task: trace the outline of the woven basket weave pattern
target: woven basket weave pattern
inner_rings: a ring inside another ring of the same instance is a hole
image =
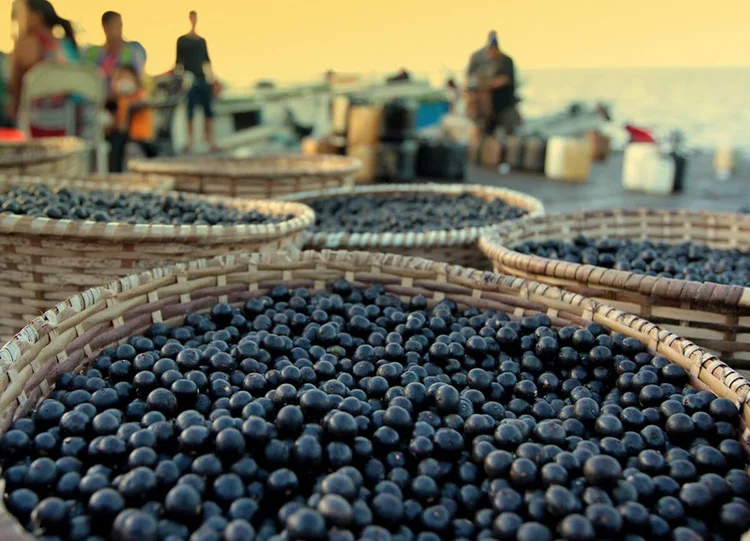
[[[273,224],[224,226],[186,225],[182,226],[114,223],[86,221],[56,220],[0,213],[0,340],[5,341],[24,324],[57,302],[83,289],[95,286],[117,277],[187,259],[211,257],[235,251],[270,251],[299,249],[304,241],[304,230],[314,222],[314,212],[304,205],[284,202],[239,200],[173,193],[172,195],[231,205],[245,211],[255,210],[272,215],[292,215],[293,219]],[[127,191],[151,191],[146,185],[130,186],[126,184],[110,184],[107,189]],[[51,186],[73,184],[68,181],[46,183]],[[88,189],[103,189],[104,185],[88,185]],[[0,190],[6,179],[0,179]],[[83,182],[78,188],[87,189]]]
[[[721,354],[723,359],[743,368],[750,366],[750,288],[654,277],[518,253],[509,248],[526,241],[569,240],[579,233],[594,238],[610,237],[676,243],[690,241],[723,249],[733,248],[750,249],[750,216],[688,211],[612,209],[525,219],[499,227],[480,240],[479,246],[492,261],[496,270],[568,289],[596,299],[601,299],[621,309],[644,317]]]
[[[316,232],[310,233],[305,245],[312,249],[322,249],[373,250],[421,257],[438,261],[445,261],[453,264],[478,268],[490,268],[487,259],[476,247],[476,243],[480,236],[496,224],[488,224],[488,227],[468,227],[460,229],[401,233],[348,233]],[[517,191],[478,185],[450,184],[393,184],[301,192],[280,199],[308,203],[314,200],[337,197],[368,195],[375,197],[417,193],[426,193],[455,195],[470,194],[481,199],[488,200],[500,199],[509,204],[526,210],[529,216],[538,216],[544,214],[544,207],[540,200]]]
[[[355,177],[362,164],[357,158],[332,155],[296,156],[268,156],[253,158],[221,158],[189,157],[133,160],[128,163],[129,170],[136,173],[157,174],[166,174],[176,177],[176,189],[181,191],[237,197],[267,199],[301,191],[356,185]]]
[[[70,137],[55,137],[31,140],[27,142],[0,142],[0,175],[20,174],[25,175],[53,175],[59,177],[78,176],[85,175],[89,169],[89,145],[81,139]]]
[[[129,336],[142,332],[156,321],[178,326],[188,312],[208,310],[216,302],[242,303],[246,299],[266,294],[273,285],[283,282],[289,287],[327,288],[334,279],[343,278],[360,287],[381,282],[389,293],[401,296],[425,295],[431,305],[445,298],[455,299],[459,304],[504,311],[515,319],[535,313],[548,313],[555,325],[584,324],[593,320],[609,329],[639,339],[652,354],[661,354],[686,369],[694,386],[730,399],[741,407],[742,441],[746,446],[750,436],[746,428],[750,413],[747,401],[750,383],[717,358],[688,341],[639,318],[573,293],[566,293],[556,288],[511,277],[394,255],[347,252],[306,252],[295,254],[258,254],[197,261],[130,276],[72,297],[60,303],[26,327],[0,351],[0,434],[8,429],[14,419],[29,413],[38,402],[50,392],[59,372],[82,369],[103,348],[125,341]],[[0,504],[0,534],[3,540],[33,540]]]

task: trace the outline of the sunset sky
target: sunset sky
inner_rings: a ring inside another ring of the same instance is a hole
[[[148,51],[148,71],[154,73],[169,69],[174,61],[175,38],[188,30],[187,12],[192,8],[199,12],[199,32],[207,39],[215,70],[221,78],[240,85],[264,78],[287,81],[312,78],[330,68],[350,72],[390,72],[404,66],[419,73],[462,69],[470,52],[481,46],[489,29],[497,29],[502,47],[515,58],[518,69],[648,66],[727,66],[750,65],[750,0],[721,0],[712,4],[702,0],[466,0],[462,1],[432,0],[272,0],[52,0],[60,15],[72,20],[81,31],[80,42],[102,42],[103,36],[99,22],[102,11],[109,9],[123,13],[127,38],[140,41]],[[0,18],[0,50],[11,50],[10,15]]]

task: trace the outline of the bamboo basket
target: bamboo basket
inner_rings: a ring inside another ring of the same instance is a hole
[[[482,269],[489,269],[489,262],[476,245],[477,239],[495,224],[488,224],[487,227],[467,227],[462,229],[399,233],[368,233],[364,234],[343,232],[338,233],[324,232],[309,233],[305,246],[311,249],[348,249],[382,251],[420,257]],[[280,199],[307,203],[319,199],[357,195],[390,196],[401,194],[420,193],[448,194],[457,196],[467,193],[485,200],[501,199],[507,203],[525,209],[531,217],[544,214],[544,206],[539,200],[523,193],[511,190],[478,185],[450,184],[389,184],[381,185],[300,192]]]
[[[80,176],[87,174],[89,170],[89,155],[90,147],[84,140],[73,137],[50,137],[21,142],[0,142],[0,174],[4,175],[17,174],[31,175]]]
[[[330,155],[307,156],[303,155],[267,156],[252,158],[220,158],[192,157],[140,159],[128,161],[128,168],[131,172],[143,174],[165,174],[176,178],[176,190],[189,192],[246,198],[269,199],[301,191],[348,186],[353,186],[358,182],[355,177],[361,165],[358,159],[350,157]]]
[[[224,226],[188,225],[184,226],[112,223],[47,219],[0,213],[0,340],[5,341],[25,323],[56,303],[79,291],[134,272],[189,259],[213,256],[235,251],[298,250],[304,240],[304,230],[314,223],[314,212],[302,204],[281,202],[220,198],[170,192],[176,197],[228,204],[244,211],[256,210],[273,215],[293,215],[292,219],[277,224]],[[108,189],[127,192],[154,191],[148,186],[130,186],[126,184],[109,184]],[[62,181],[47,185],[74,186],[83,189],[103,189],[103,186],[71,181]],[[0,192],[17,183],[0,177]]]
[[[175,178],[164,175],[141,175],[126,173],[100,174],[91,174],[69,177],[34,176],[24,175],[4,175],[0,172],[0,186],[4,187],[15,184],[43,184],[55,188],[67,187],[84,190],[105,190],[111,187],[126,188],[137,191],[146,191],[155,193],[174,191]]]
[[[540,241],[554,239],[569,240],[579,233],[595,238],[610,237],[678,243],[691,241],[717,248],[750,248],[750,216],[690,211],[609,209],[539,217],[501,226],[480,240],[479,246],[493,262],[495,270],[557,286],[594,298],[603,300],[625,311],[639,315],[665,327],[719,354],[735,368],[750,368],[750,288],[653,277],[622,271],[549,259],[515,252],[511,247],[528,240]]]
[[[733,400],[741,409],[741,440],[747,447],[750,437],[746,427],[750,417],[750,407],[747,402],[750,383],[716,357],[688,341],[644,320],[576,294],[517,278],[396,255],[355,252],[305,252],[297,255],[275,254],[232,255],[211,260],[202,260],[130,276],[69,298],[33,321],[0,351],[0,432],[7,430],[13,420],[29,413],[41,399],[51,392],[59,372],[79,372],[104,348],[124,342],[129,336],[144,332],[153,322],[163,322],[171,326],[179,325],[187,313],[207,310],[218,301],[241,305],[246,299],[266,294],[273,285],[283,283],[289,287],[326,288],[337,278],[344,278],[360,288],[376,282],[383,284],[388,292],[400,296],[424,295],[432,307],[439,300],[450,298],[461,304],[506,312],[514,319],[537,313],[547,313],[555,326],[596,322],[613,331],[638,339],[653,354],[662,355],[686,369],[694,386]],[[4,508],[0,508],[0,535],[4,541],[33,540]]]

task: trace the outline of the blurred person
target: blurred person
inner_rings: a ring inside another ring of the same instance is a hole
[[[8,55],[4,52],[0,52],[0,128],[8,128],[13,126],[10,116],[10,69],[10,60]]]
[[[148,157],[154,157],[156,153],[154,144],[153,111],[147,104],[147,92],[134,66],[126,65],[117,68],[113,73],[112,82],[113,91],[116,97],[115,128],[108,138],[111,146],[109,161],[109,172],[122,172],[124,168],[125,153],[128,142],[136,142]]]
[[[467,78],[471,78],[477,75],[478,70],[480,69],[482,65],[486,64],[488,60],[487,51],[491,47],[493,42],[497,43],[497,34],[495,30],[491,30],[488,34],[486,42],[484,46],[471,54],[467,70]]]
[[[197,11],[190,11],[189,16],[191,27],[190,32],[178,38],[176,48],[176,72],[190,72],[194,78],[192,87],[188,92],[187,100],[188,126],[188,144],[185,151],[191,152],[193,145],[193,122],[195,109],[200,106],[204,114],[204,128],[206,141],[213,152],[218,150],[214,137],[213,120],[214,113],[212,104],[214,95],[214,77],[208,52],[206,40],[197,34],[196,30],[197,22]]]
[[[16,42],[13,57],[10,88],[11,114],[13,119],[17,118],[20,98],[25,74],[36,65],[44,61],[62,64],[77,64],[80,58],[74,31],[70,21],[59,16],[51,3],[46,0],[27,0],[26,25],[25,31]],[[30,131],[32,137],[79,135],[83,127],[82,102],[75,96],[58,95],[32,101],[30,115]],[[68,133],[69,125],[74,125],[76,133]],[[57,37],[58,29],[62,31],[63,37]],[[76,116],[71,120],[70,115]]]
[[[98,66],[107,80],[108,90],[107,108],[113,113],[116,107],[116,96],[112,88],[112,78],[116,69],[123,66],[132,66],[140,78],[144,75],[145,55],[145,50],[140,43],[127,41],[123,38],[123,24],[122,17],[119,13],[112,11],[106,11],[100,19],[105,36],[105,43],[101,45],[95,45],[89,46],[84,55],[85,61]]]
[[[498,127],[507,135],[513,134],[519,122],[519,117],[516,106],[517,105],[515,68],[513,60],[501,50],[497,39],[493,38],[485,50],[486,62],[481,65],[477,71],[480,87],[489,92],[491,105],[491,111],[485,123],[485,134],[493,134]]]

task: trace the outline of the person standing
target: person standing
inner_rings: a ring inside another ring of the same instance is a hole
[[[27,0],[26,26],[24,34],[16,42],[12,61],[9,99],[10,103],[9,110],[13,119],[17,119],[24,77],[28,71],[41,62],[45,61],[60,64],[77,64],[79,60],[79,52],[73,28],[70,21],[59,16],[51,3],[47,0]],[[47,137],[71,135],[80,135],[84,129],[82,102],[75,95],[52,95],[32,101],[29,113],[29,126],[32,137]],[[64,37],[56,37],[54,30],[59,27],[63,30]],[[73,126],[74,134],[69,131],[69,126]]]
[[[118,12],[108,11],[101,16],[101,21],[105,37],[105,44],[98,46],[89,46],[84,55],[85,61],[98,66],[106,78],[108,89],[108,108],[113,111],[116,106],[116,94],[112,86],[112,78],[116,70],[121,67],[128,66],[135,69],[139,78],[144,76],[145,50],[139,43],[126,41],[123,36],[123,22],[122,17]]]
[[[193,84],[187,95],[188,133],[188,144],[186,150],[188,152],[192,151],[193,141],[193,120],[196,107],[200,106],[204,114],[204,129],[206,141],[213,152],[218,150],[214,137],[213,122],[213,89],[212,84],[214,80],[206,40],[197,34],[196,30],[197,22],[197,11],[190,11],[189,16],[191,27],[190,32],[178,38],[176,56],[176,72],[184,71],[191,73],[194,78]]]
[[[492,111],[485,125],[485,133],[489,135],[494,133],[497,128],[502,129],[506,135],[512,135],[517,127],[519,119],[517,109],[515,66],[513,60],[500,49],[499,43],[495,37],[490,43],[485,52],[486,62],[479,67],[478,72],[482,87],[489,92]]]

